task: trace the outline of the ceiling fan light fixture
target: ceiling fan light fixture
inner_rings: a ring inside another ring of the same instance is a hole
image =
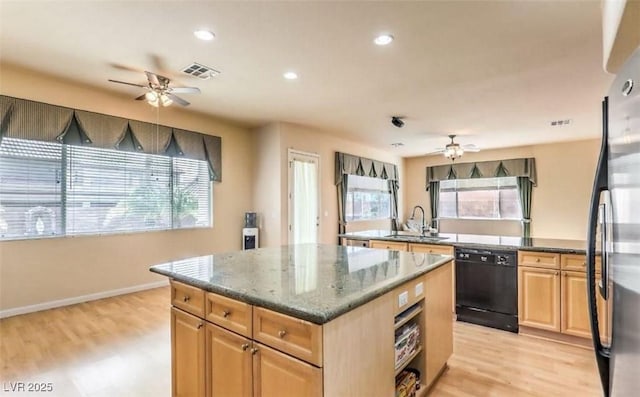
[[[145,94],[145,98],[146,98],[148,102],[154,101],[158,99],[158,96],[156,92],[154,91],[149,91]]]
[[[147,101],[149,105],[150,105],[157,108],[158,107],[159,107],[160,102],[158,98],[157,96],[155,100],[149,100]]]
[[[170,106],[173,102],[173,101],[170,97],[163,93],[163,94],[160,95],[160,101],[162,105],[163,106],[165,107]]]

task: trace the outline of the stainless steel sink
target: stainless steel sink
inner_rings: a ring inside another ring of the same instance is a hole
[[[414,232],[403,231],[399,231],[399,232],[387,235],[385,238],[390,238],[402,240],[409,240],[419,242],[436,242],[448,239],[450,237],[444,237],[431,235],[427,235],[423,236]]]

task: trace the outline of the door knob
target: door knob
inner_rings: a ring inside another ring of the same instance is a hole
[[[252,355],[258,354],[256,353],[260,350],[259,349],[255,347],[251,349],[251,351]]]
[[[243,344],[242,343],[241,347],[243,351],[246,351],[249,347],[250,345],[247,343]]]

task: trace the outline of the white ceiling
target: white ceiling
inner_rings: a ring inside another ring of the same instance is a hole
[[[0,54],[3,61],[138,97],[142,89],[107,82],[108,78],[144,84],[145,76],[133,69],[153,71],[176,78],[176,84],[198,86],[203,94],[182,96],[191,102],[191,109],[238,121],[250,127],[277,120],[305,124],[407,156],[422,155],[448,142],[446,135],[456,133],[461,144],[474,143],[483,149],[597,137],[600,133],[600,102],[613,78],[602,71],[600,1],[342,2],[310,2],[62,1],[0,1]],[[222,71],[222,75],[204,82],[179,71],[193,60]],[[193,29],[207,27],[218,36],[213,42],[202,42],[193,37]],[[391,32],[396,40],[387,47],[374,46],[372,39],[380,32]],[[390,125],[391,115],[405,115],[406,126],[400,130]],[[294,69],[301,77],[296,81],[286,81],[281,74]],[[570,126],[550,127],[550,120],[573,119]],[[405,146],[395,149],[389,144],[401,141]],[[143,101],[131,105],[147,106]]]

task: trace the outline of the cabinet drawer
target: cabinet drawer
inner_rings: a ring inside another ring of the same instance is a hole
[[[586,272],[586,255],[566,254],[561,254],[561,266],[562,270]],[[596,256],[596,272],[599,273],[601,266],[601,260],[600,256]]]
[[[444,245],[434,245],[422,244],[411,243],[409,246],[409,252],[423,253],[445,255],[453,255],[453,247]]]
[[[201,289],[184,284],[174,280],[171,280],[171,299],[172,305],[197,316],[204,318],[204,302],[205,292]]]
[[[394,242],[375,240],[371,240],[369,244],[369,248],[374,248],[392,250],[403,251],[407,251],[407,243],[399,242]]]
[[[394,316],[404,311],[417,302],[424,299],[424,287],[425,289],[424,277],[420,277],[416,279],[405,283],[393,291],[394,303]]]
[[[560,269],[560,254],[554,253],[538,252],[522,251],[518,251],[518,266],[522,266],[542,268]]]
[[[205,318],[209,321],[222,327],[247,337],[252,337],[252,309],[251,305],[213,293],[206,293],[206,310]]]
[[[258,307],[253,307],[253,338],[267,345],[318,366],[322,366],[322,326],[298,319],[266,309]]]

